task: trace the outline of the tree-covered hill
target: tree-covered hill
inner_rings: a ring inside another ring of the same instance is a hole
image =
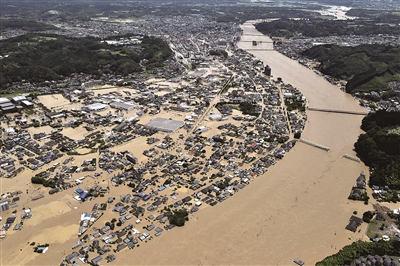
[[[378,24],[374,21],[364,20],[331,20],[316,18],[314,19],[300,20],[282,19],[269,22],[265,22],[257,24],[256,28],[261,32],[268,35],[276,37],[291,37],[297,34],[301,34],[307,37],[317,37],[343,35],[361,35],[384,34],[400,34],[400,25],[386,25]]]
[[[339,252],[333,255],[329,256],[323,260],[316,263],[317,266],[321,266],[344,265],[349,265],[355,260],[368,255],[377,255],[381,256],[385,255],[392,256],[400,256],[400,242],[392,240],[388,242],[381,241],[379,242],[355,242],[342,248]]]
[[[3,30],[20,29],[25,30],[29,32],[51,30],[56,29],[56,27],[52,25],[44,23],[34,21],[30,21],[14,19],[0,19],[0,32],[5,31]]]
[[[372,169],[369,182],[370,186],[374,185],[383,186],[387,185],[392,189],[400,189],[400,112],[389,112],[382,110],[375,113],[370,113],[363,119],[361,128],[367,133],[365,134],[361,134],[354,146],[357,154],[364,163]]]
[[[372,20],[376,22],[389,23],[393,23],[397,24],[400,19],[400,14],[397,10],[388,8],[389,9],[369,9],[364,7],[362,8],[353,8],[346,12],[346,15],[350,16],[359,17],[360,17]],[[397,1],[397,5],[400,4],[400,1]],[[393,5],[396,5],[395,1],[393,1]]]
[[[42,82],[48,80],[55,80],[63,76],[81,72],[94,75],[98,75],[112,73],[125,76],[131,73],[142,71],[143,67],[139,63],[146,58],[146,61],[144,65],[146,69],[162,66],[164,61],[173,54],[166,42],[159,38],[147,37],[143,37],[140,44],[132,45],[128,47],[110,45],[98,39],[89,37],[83,38],[73,38],[56,35],[48,35],[28,34],[5,40],[0,41],[0,51],[4,57],[0,62],[0,88],[3,89],[14,82],[18,82],[22,80],[33,82]]]
[[[347,92],[352,93],[359,91],[386,90],[388,82],[393,81],[400,81],[400,47],[381,45],[361,45],[353,47],[345,47],[331,44],[325,45],[315,46],[303,52],[302,55],[308,58],[312,58],[320,62],[319,70],[323,73],[338,78],[349,79],[346,88]]]

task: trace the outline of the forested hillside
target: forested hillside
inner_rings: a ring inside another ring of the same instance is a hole
[[[393,81],[400,81],[400,47],[380,45],[361,45],[353,47],[346,47],[331,44],[325,45],[315,46],[303,52],[302,55],[308,58],[312,58],[321,63],[318,69],[323,73],[338,78],[349,79],[346,88],[347,92],[352,93],[359,91],[386,90],[388,82]]]
[[[339,252],[333,255],[329,256],[323,260],[316,263],[317,266],[321,266],[344,265],[350,265],[350,263],[359,258],[364,257],[368,255],[377,255],[381,256],[385,255],[394,256],[400,256],[400,242],[393,240],[392,241],[386,242],[382,241],[378,242],[355,242],[342,248]]]
[[[361,128],[367,133],[365,134],[361,134],[355,144],[355,150],[362,161],[374,171],[371,172],[369,184],[370,186],[374,185],[383,186],[387,185],[392,189],[400,189],[400,112],[388,112],[381,110],[374,113],[370,113],[363,119]]]
[[[142,65],[147,69],[162,66],[164,61],[173,54],[166,42],[159,38],[147,37],[143,37],[141,43],[131,47],[113,46],[94,38],[72,38],[56,35],[45,35],[29,34],[5,40],[0,42],[0,49],[2,56],[6,56],[0,62],[0,88],[4,89],[5,87],[13,82],[24,80],[32,82],[40,82],[57,79],[61,76],[67,76],[73,73],[77,73],[81,72],[96,75],[107,74],[111,73],[116,74],[125,75],[143,70]],[[145,59],[147,60],[144,64],[140,65],[140,62]]]
[[[256,28],[261,32],[268,35],[276,37],[286,37],[288,38],[298,34],[308,37],[334,36],[339,35],[361,35],[384,34],[400,34],[400,25],[396,25],[378,24],[374,21],[364,20],[331,20],[315,18],[315,19],[300,20],[282,19],[269,22],[265,22],[257,24]]]
[[[44,23],[33,21],[29,21],[14,19],[0,19],[0,32],[1,32],[5,30],[16,29],[20,29],[25,30],[29,32],[36,31],[42,31],[56,29],[56,27],[52,25]]]
[[[346,12],[346,15],[351,16],[357,17],[361,17],[372,20],[377,22],[392,23],[398,24],[398,22],[400,19],[400,14],[397,10],[393,9],[381,9],[383,10],[375,9],[369,9],[364,7],[366,6],[362,6],[362,8],[353,8]],[[398,0],[397,0],[397,4],[395,0],[391,4],[396,5],[400,5],[400,1]]]

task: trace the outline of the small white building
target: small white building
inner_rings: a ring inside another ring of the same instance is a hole
[[[209,116],[209,119],[215,121],[221,121],[223,118],[223,116],[219,114],[213,114]]]
[[[15,129],[12,127],[10,127],[5,130],[6,134],[11,135],[16,134]]]
[[[288,92],[284,92],[283,94],[284,98],[292,98],[293,96],[293,94]]]
[[[205,126],[200,126],[196,131],[196,132],[194,133],[199,134],[208,130],[209,129]]]

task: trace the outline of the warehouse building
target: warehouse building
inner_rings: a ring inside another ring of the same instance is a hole
[[[66,115],[62,112],[49,112],[45,114],[48,118],[53,119],[55,119],[60,118],[65,116]]]
[[[136,107],[134,105],[129,103],[124,102],[120,102],[117,101],[110,103],[110,107],[121,110],[132,110]]]
[[[0,98],[0,110],[4,113],[9,113],[16,112],[17,110],[16,106],[8,99],[6,98]]]
[[[31,102],[27,100],[23,100],[22,102],[21,100],[21,106],[25,107],[26,108],[33,108],[34,104]]]
[[[184,122],[179,121],[170,119],[160,118],[155,118],[148,123],[147,122],[146,127],[162,131],[167,132],[173,132],[178,129],[184,125]]]
[[[131,154],[127,154],[126,156],[127,160],[134,164],[137,164],[138,162],[137,156],[136,158],[135,156]]]
[[[6,98],[0,98],[0,104],[6,103],[10,103],[10,100]]]
[[[13,97],[11,101],[16,104],[18,104],[23,101],[27,100],[25,96],[17,96]]]
[[[90,111],[94,111],[94,112],[106,110],[108,106],[106,104],[100,103],[95,103],[88,105],[86,108]]]

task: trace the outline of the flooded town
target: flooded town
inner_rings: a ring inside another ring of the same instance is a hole
[[[129,80],[106,76],[101,80],[94,80],[84,75],[75,75],[62,81],[64,89],[58,82],[50,82],[48,87],[36,87],[32,84],[16,84],[14,89],[26,88],[30,91],[40,91],[41,95],[26,94],[2,99],[2,111],[8,114],[2,119],[3,135],[2,176],[7,179],[2,186],[8,190],[3,195],[7,211],[31,208],[30,216],[4,225],[6,229],[23,232],[36,215],[42,218],[42,214],[32,207],[46,200],[56,201],[60,194],[67,195],[61,202],[70,210],[58,210],[62,213],[79,209],[88,204],[91,210],[76,216],[78,241],[72,245],[73,252],[65,257],[65,263],[73,263],[79,259],[97,264],[102,260],[113,261],[117,256],[106,252],[134,248],[138,243],[161,235],[165,231],[173,229],[174,225],[167,223],[170,212],[183,208],[193,213],[225,201],[264,173],[285,155],[295,144],[294,135],[302,132],[307,120],[305,111],[306,99],[299,90],[288,84],[270,78],[271,69],[258,59],[236,47],[241,31],[238,26],[220,25],[200,19],[193,24],[179,24],[185,17],[169,21],[151,21],[146,31],[175,32],[192,32],[184,42],[175,35],[165,36],[175,51],[175,58],[170,60],[164,72],[155,73],[153,78],[128,76]],[[229,56],[211,56],[206,53],[210,49],[228,50]],[[289,111],[285,103],[299,102],[302,108]],[[130,39],[115,40],[115,45],[133,45]],[[17,178],[22,184],[21,190],[12,190]],[[196,64],[196,69],[189,71],[184,69],[185,64]],[[21,233],[8,231],[7,240]],[[213,35],[202,28],[214,28]],[[93,256],[96,249],[101,256]],[[110,224],[114,230],[110,232]]]
[[[40,33],[100,38],[109,44],[136,50],[144,35],[159,37],[166,41],[173,53],[162,68],[158,68],[151,73],[132,73],[127,75],[103,74],[98,80],[85,73],[76,73],[61,80],[48,80],[45,85],[22,81],[9,86],[10,97],[0,97],[1,123],[1,152],[0,157],[1,199],[0,204],[2,265],[94,265],[110,263],[117,265],[136,264],[291,264],[296,257],[307,258],[307,264],[312,264],[357,239],[365,239],[366,224],[362,224],[354,230],[344,230],[354,210],[361,213],[369,209],[363,202],[348,201],[349,192],[358,176],[364,176],[362,187],[366,192],[365,178],[368,168],[358,160],[353,148],[361,129],[361,120],[371,109],[368,102],[360,106],[360,99],[344,92],[341,83],[314,70],[310,59],[299,57],[300,51],[316,43],[364,43],[359,36],[275,42],[255,29],[256,20],[242,24],[211,21],[199,15],[164,17],[149,16],[140,20],[108,22],[111,18],[103,17],[90,21],[77,21],[55,25],[59,28]],[[0,38],[5,39],[24,34],[23,29],[4,32]],[[372,40],[389,44],[394,41],[392,37],[378,36]],[[250,246],[245,257],[239,250]],[[386,107],[382,101],[375,108]],[[115,38],[116,33],[126,37]]]

